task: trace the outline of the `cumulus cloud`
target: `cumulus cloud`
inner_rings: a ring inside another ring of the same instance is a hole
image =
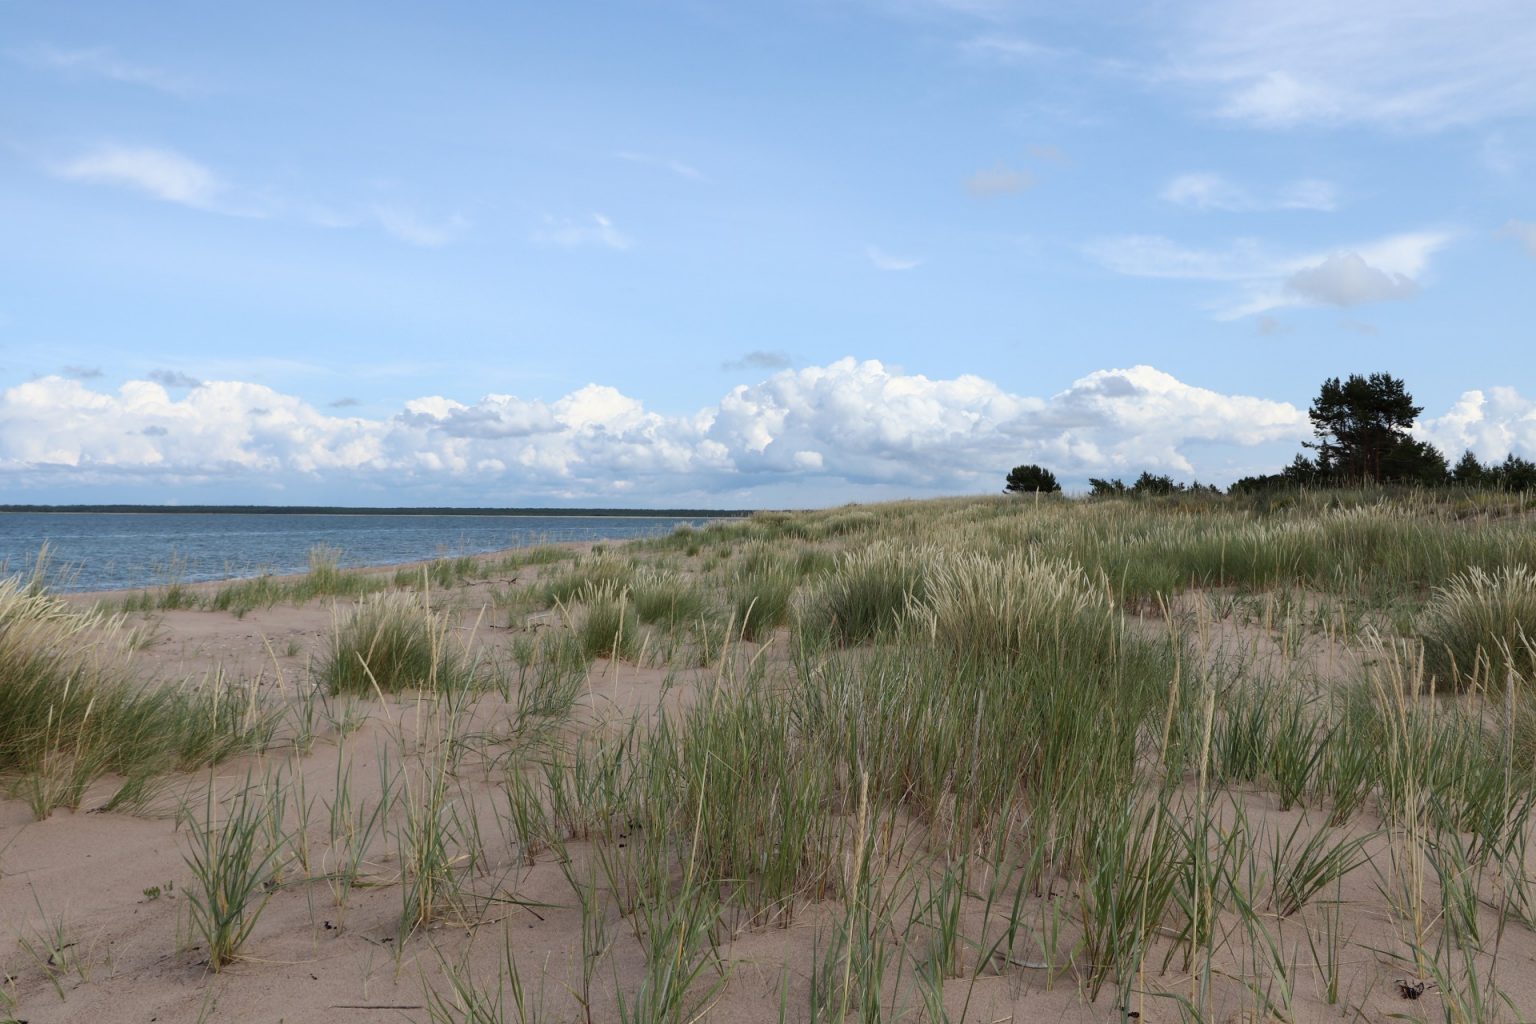
[[[866,246],[866,255],[872,265],[882,271],[909,271],[921,265],[920,260],[901,257],[891,254],[878,246],[873,244]]]
[[[0,391],[0,474],[33,487],[55,480],[318,480],[340,489],[360,483],[386,484],[403,492],[452,484],[475,493],[600,500],[618,496],[735,495],[824,495],[829,501],[892,493],[924,494],[993,489],[999,469],[1023,461],[1044,462],[1069,478],[1147,469],[1220,479],[1266,468],[1277,456],[1254,454],[1257,446],[1296,442],[1308,432],[1306,413],[1288,403],[1199,389],[1147,365],[1092,373],[1050,397],[1019,396],[976,376],[934,379],[852,359],[777,373],[758,383],[738,386],[692,416],[661,415],[610,385],[590,384],[551,402],[493,393],[470,403],[438,395],[415,399],[386,417],[336,416],[262,385],[212,380],[176,399],[152,381],[129,381],[113,393],[56,375]]]
[[[624,250],[633,246],[633,240],[618,229],[608,217],[599,213],[594,213],[584,220],[569,220],[547,217],[541,227],[532,236],[535,242],[567,248],[576,248],[592,246],[604,247],[615,250]]]
[[[1209,91],[1214,114],[1271,128],[1310,123],[1372,123],[1421,131],[1527,113],[1536,107],[1536,77],[1530,74],[1530,55],[1536,51],[1536,9],[1526,0],[1471,0],[1457,5],[1431,0],[1359,0],[1343,4],[1327,0],[1195,0],[1176,18],[1161,76]]]
[[[1492,387],[1485,390],[1470,390],[1463,393],[1450,409],[1440,416],[1420,419],[1413,430],[1416,436],[1435,444],[1453,460],[1464,450],[1472,450],[1481,460],[1500,459],[1511,452],[1528,458],[1536,455],[1536,403],[1509,387]]]
[[[1033,177],[1026,171],[1015,169],[1000,163],[992,167],[981,170],[970,176],[966,181],[966,190],[973,198],[992,198],[1022,193],[1034,184]]]
[[[68,180],[128,187],[162,200],[201,209],[213,209],[224,187],[213,172],[200,163],[172,150],[146,146],[102,146],[55,167],[55,173]]]
[[[182,372],[168,369],[156,369],[149,372],[147,376],[150,381],[169,388],[196,388],[202,386],[203,381]]]
[[[1131,276],[1213,282],[1228,286],[1233,294],[1213,308],[1219,318],[1230,319],[1292,306],[1325,305],[1343,307],[1408,298],[1417,292],[1432,256],[1452,239],[1448,232],[1424,231],[1400,234],[1323,253],[1281,254],[1253,240],[1240,240],[1223,249],[1193,249],[1159,236],[1125,236],[1092,242],[1085,251],[1108,269]]]
[[[1344,307],[1410,297],[1417,291],[1417,284],[1404,274],[1390,272],[1369,264],[1357,252],[1347,251],[1330,255],[1319,264],[1296,271],[1285,282],[1287,288],[1305,300],[1316,303]]]

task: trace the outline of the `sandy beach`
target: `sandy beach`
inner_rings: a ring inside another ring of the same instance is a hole
[[[1392,646],[1370,625],[1381,616],[1319,590],[1241,584],[1188,588],[1158,603],[1123,591],[1103,606],[1116,649],[1144,644],[1150,717],[1133,731],[1135,781],[1100,791],[1103,805],[1125,804],[1130,826],[1106,868],[1113,817],[1056,822],[1079,838],[1036,847],[1048,782],[1021,778],[998,812],[971,798],[993,784],[981,767],[932,791],[915,762],[910,779],[815,773],[846,735],[864,765],[898,765],[900,752],[877,751],[882,700],[938,670],[909,645],[944,645],[943,573],[927,577],[924,613],[909,590],[866,638],[826,636],[828,595],[868,557],[904,565],[895,537],[950,574],[964,568],[931,539],[976,529],[949,549],[986,551],[985,530],[1039,531],[1082,510],[952,502],[779,516],[625,545],[566,545],[409,566],[346,575],[345,594],[295,596],[306,578],[267,580],[273,604],[212,606],[229,584],[198,584],[160,608],[163,593],[70,595],[58,614],[106,612],[79,635],[103,638],[83,658],[141,686],[223,691],[226,702],[272,714],[261,743],[210,763],[158,773],[146,791],[122,802],[123,775],[103,771],[68,805],[40,807],[17,772],[0,805],[0,1021],[510,1021],[939,1019],[989,1021],[1476,1019],[1525,1020],[1536,1010],[1536,938],[1525,893],[1529,817],[1510,822],[1497,852],[1464,830],[1452,862],[1443,832],[1396,815],[1392,800],[1436,800],[1404,789],[1407,769],[1388,765],[1341,814],[1329,782],[1329,695],[1360,687],[1387,700]],[[373,606],[414,610],[438,659],[422,679],[384,679],[379,640],[361,653],[375,662],[361,691],[337,692],[349,624]],[[214,898],[193,864],[247,812],[257,858],[240,901],[240,938],[221,964],[197,906]],[[1239,719],[1285,688],[1309,694],[1297,707],[1318,715],[1312,770],[1292,793],[1279,767],[1279,711],[1252,772],[1232,767]],[[987,734],[1026,712],[973,699],[954,713],[977,747],[955,764],[986,759]],[[829,695],[876,701],[855,713],[794,696],[821,678]],[[921,748],[938,705],[890,728]],[[1499,720],[1516,698],[1491,697],[1481,706],[1497,757]],[[1088,583],[1071,614],[1095,614],[1104,584]],[[811,804],[791,836],[784,804]],[[606,641],[590,624],[619,609]],[[777,713],[797,720],[782,736],[769,725]],[[1172,753],[1187,725],[1194,752]]]

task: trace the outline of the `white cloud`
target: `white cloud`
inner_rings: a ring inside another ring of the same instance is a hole
[[[1011,63],[1030,62],[1052,59],[1063,55],[1063,51],[1017,34],[990,33],[972,37],[962,45],[962,52],[974,57]]]
[[[755,384],[737,386],[694,416],[663,416],[610,386],[591,384],[552,402],[491,394],[469,404],[439,395],[414,399],[393,415],[375,418],[328,413],[265,386],[212,380],[176,399],[153,381],[129,381],[113,393],[62,377],[47,377],[0,391],[0,477],[17,486],[130,480],[324,482],[339,494],[356,485],[388,485],[394,493],[454,486],[479,494],[601,499],[642,493],[664,503],[678,495],[816,494],[833,501],[889,493],[931,494],[993,489],[1002,470],[1023,460],[1047,463],[1067,478],[1151,470],[1220,479],[1273,467],[1255,446],[1294,443],[1308,432],[1305,412],[1285,403],[1192,387],[1151,367],[1098,371],[1047,398],[1020,396],[976,376],[933,379],[854,359],[776,373]]]
[[[1471,450],[1482,460],[1498,460],[1510,452],[1530,458],[1536,455],[1536,403],[1508,387],[1492,387],[1485,390],[1469,390],[1442,416],[1419,419],[1413,431],[1416,435],[1433,443],[1453,461],[1465,450]]]
[[[1280,254],[1253,240],[1240,240],[1224,249],[1192,249],[1160,236],[1125,236],[1097,241],[1086,247],[1088,255],[1115,272],[1139,277],[1204,281],[1229,285],[1233,294],[1214,308],[1218,317],[1230,319],[1290,306],[1327,305],[1344,307],[1410,297],[1418,291],[1432,255],[1451,241],[1449,232],[1422,231],[1401,234],[1321,253]]]
[[[615,227],[612,221],[603,214],[593,213],[587,219],[575,221],[546,217],[543,225],[533,233],[533,241],[568,248],[596,246],[617,250],[624,250],[633,246],[633,240]]]
[[[909,271],[921,265],[920,260],[901,257],[890,254],[878,246],[871,244],[866,247],[866,255],[873,266],[882,271]]]
[[[1097,241],[1085,247],[1088,254],[1110,270],[1130,276],[1155,278],[1221,281],[1252,281],[1278,277],[1277,260],[1253,240],[1240,240],[1221,250],[1189,248],[1162,236],[1130,235]]]
[[[1390,272],[1369,264],[1357,252],[1347,251],[1330,255],[1319,264],[1299,270],[1286,279],[1286,287],[1305,301],[1342,307],[1411,297],[1419,288],[1412,279],[1403,274]]]
[[[469,227],[468,219],[456,214],[445,218],[429,218],[409,209],[393,206],[380,206],[373,211],[374,218],[384,231],[394,237],[415,245],[434,248],[446,245],[458,239]]]
[[[1328,212],[1335,210],[1338,204],[1337,190],[1333,183],[1318,179],[1302,179],[1291,183],[1282,188],[1276,198],[1276,205],[1282,209],[1292,209]]]
[[[138,85],[173,94],[184,94],[192,91],[191,83],[186,79],[157,68],[133,63],[120,57],[109,47],[94,47],[79,49],[61,49],[49,46],[41,46],[24,55],[31,63],[67,73],[90,76],[128,84]]]
[[[699,182],[708,182],[709,178],[694,166],[675,159],[630,151],[621,151],[613,155],[619,159],[629,162],[662,168],[680,177]]]
[[[1206,172],[1178,175],[1165,186],[1159,196],[1167,202],[1196,209],[1235,212],[1274,210],[1293,210],[1333,211],[1337,204],[1337,191],[1331,183],[1316,179],[1301,179],[1281,187],[1272,195],[1258,195],[1218,174]]]
[[[1529,113],[1536,105],[1536,76],[1531,75],[1531,54],[1536,52],[1536,7],[1527,0],[1467,0],[1454,4],[1430,0],[1199,0],[1189,5],[1170,41],[1164,77],[1213,92],[1212,109],[1221,116],[1274,128],[1310,123],[1373,123],[1408,129],[1434,129]]]
[[[970,176],[966,182],[966,190],[972,196],[978,198],[989,198],[1018,194],[1030,188],[1034,183],[1033,177],[1026,171],[1014,169],[1000,163],[993,167],[981,170]]]
[[[1177,176],[1166,185],[1160,194],[1161,199],[1174,204],[1201,209],[1234,210],[1251,209],[1252,199],[1247,193],[1219,175],[1208,173],[1190,173]]]
[[[54,168],[58,175],[69,180],[128,187],[148,194],[156,198],[201,209],[214,209],[224,187],[212,171],[198,162],[171,150],[146,146],[110,146],[103,146]]]

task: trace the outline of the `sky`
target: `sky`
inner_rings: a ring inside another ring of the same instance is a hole
[[[1423,411],[1414,431],[1449,454],[1536,456],[1536,5],[1526,0],[1161,0],[1140,4],[1019,0],[653,0],[647,3],[121,3],[0,0],[0,501],[514,506],[783,507],[998,491],[1010,466],[1042,463],[1073,490],[1095,477],[1159,473],[1216,483],[1285,466],[1311,432],[1306,410],[1325,378],[1384,370],[1403,379]]]

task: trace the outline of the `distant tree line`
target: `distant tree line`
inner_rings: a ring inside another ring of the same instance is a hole
[[[1276,473],[1244,477],[1228,487],[1228,493],[1249,493],[1281,488],[1357,486],[1363,484],[1453,485],[1519,491],[1536,490],[1536,463],[1511,453],[1501,461],[1483,462],[1469,449],[1452,466],[1438,447],[1410,436],[1409,429],[1423,408],[1415,404],[1401,379],[1382,372],[1325,380],[1308,410],[1315,438],[1302,446],[1314,454],[1298,453],[1290,465]],[[1142,496],[1221,493],[1216,486],[1177,482],[1170,476],[1142,472],[1130,486],[1120,479],[1090,478],[1090,497]],[[1052,471],[1036,465],[1017,466],[1008,474],[1006,492],[1059,491]]]

